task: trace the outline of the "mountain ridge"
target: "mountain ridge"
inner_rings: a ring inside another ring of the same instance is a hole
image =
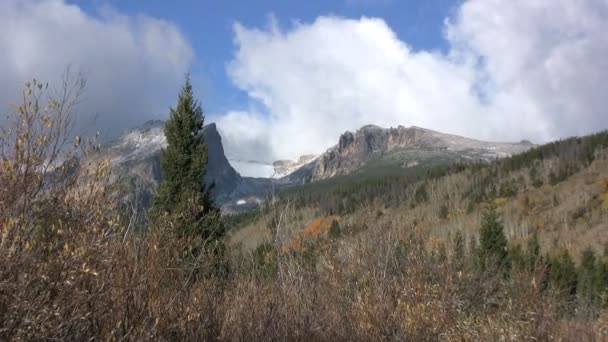
[[[403,168],[413,164],[417,165],[432,155],[439,156],[443,155],[454,160],[483,160],[487,161],[497,158],[501,158],[525,151],[535,146],[526,140],[518,143],[488,142],[440,132],[415,126],[407,127],[401,126],[386,128],[374,125],[366,125],[353,132],[348,130],[340,136],[337,144],[331,147],[316,158],[285,177],[289,182],[302,183],[307,183],[329,178],[339,175],[346,175],[361,169],[373,161],[392,158],[396,161],[401,161]],[[417,156],[413,156],[414,152],[422,152]]]
[[[203,181],[207,184],[214,184],[212,192],[214,198],[225,212],[238,212],[258,207],[271,194],[299,184],[304,184],[359,172],[372,168],[404,172],[413,167],[424,167],[470,160],[490,160],[504,157],[527,150],[535,145],[525,141],[518,143],[501,143],[487,142],[439,132],[414,126],[407,128],[403,126],[385,128],[375,125],[366,125],[353,132],[347,131],[339,136],[338,143],[319,155],[304,155],[294,160],[279,160],[272,163],[273,177],[245,177],[234,169],[224,150],[221,136],[214,122],[204,126],[202,132],[208,147],[208,159],[207,172]],[[141,127],[124,132],[119,138],[105,146],[102,155],[111,161],[116,179],[120,178],[131,194],[141,202],[143,207],[148,207],[154,192],[162,178],[160,163],[160,151],[166,144],[163,120],[146,121]]]

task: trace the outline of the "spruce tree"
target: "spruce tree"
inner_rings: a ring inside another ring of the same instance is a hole
[[[206,186],[203,181],[206,171],[208,158],[207,153],[207,148],[202,132],[204,121],[203,111],[199,102],[194,97],[189,75],[187,75],[185,83],[180,92],[176,108],[170,108],[170,116],[164,128],[167,145],[161,152],[162,181],[153,199],[150,214],[151,220],[156,221],[162,217],[167,217],[172,220],[179,236],[184,237],[199,237],[203,243],[216,242],[225,234],[219,222],[219,210],[212,200],[210,191],[212,186]]]
[[[583,310],[585,310],[589,313],[593,312],[597,307],[600,301],[601,285],[601,279],[599,276],[596,254],[591,248],[587,248],[583,252],[578,274],[578,284],[577,293],[579,296],[579,300]]]
[[[538,234],[535,232],[532,237],[528,242],[526,253],[526,262],[527,270],[530,272],[534,271],[540,264],[541,262],[540,248],[540,244],[538,238]]]
[[[460,271],[464,268],[465,250],[465,240],[462,232],[458,230],[455,235],[454,242],[453,260],[453,264],[456,270],[456,271]]]
[[[483,271],[493,268],[502,271],[509,271],[511,266],[510,260],[507,247],[507,240],[504,234],[504,229],[498,213],[494,205],[490,205],[483,214],[482,221],[482,225],[480,233],[478,252],[481,263],[481,267]]]
[[[572,296],[576,294],[578,280],[576,267],[570,255],[566,249],[563,249],[561,253],[550,262],[550,276],[552,284],[567,294]]]
[[[549,266],[549,278],[550,286],[554,288],[566,301],[566,306],[565,308],[567,312],[573,312],[576,301],[576,297],[578,281],[578,277],[576,267],[566,248],[560,254],[550,259]]]

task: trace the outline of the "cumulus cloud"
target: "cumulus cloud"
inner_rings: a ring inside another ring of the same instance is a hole
[[[74,71],[81,71],[87,80],[87,88],[79,108],[78,126],[86,128],[93,122],[105,135],[114,136],[127,126],[139,125],[146,119],[167,111],[168,106],[173,104],[176,92],[193,57],[193,51],[188,41],[172,23],[143,15],[127,16],[109,8],[103,9],[98,16],[88,15],[77,6],[68,4],[63,0],[5,0],[0,2],[0,72],[0,108],[3,112],[16,97],[23,83],[33,77],[56,85],[68,65]]]
[[[231,154],[253,159],[293,158],[306,153],[319,153],[336,142],[339,134],[370,123],[383,126],[412,125],[488,140],[512,140],[531,139],[538,142],[597,131],[608,127],[608,117],[604,110],[608,104],[602,85],[608,76],[608,2],[600,0],[551,0],[527,1],[471,0],[462,3],[452,18],[446,18],[444,30],[449,49],[447,53],[415,50],[399,37],[382,19],[372,18],[349,19],[337,17],[320,17],[310,23],[296,23],[285,31],[274,25],[267,29],[248,28],[238,23],[234,24],[235,55],[227,69],[234,83],[248,94],[254,107],[262,110],[233,112],[217,120]]]

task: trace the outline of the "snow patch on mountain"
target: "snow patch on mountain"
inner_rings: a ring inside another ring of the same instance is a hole
[[[140,160],[151,156],[158,152],[162,148],[166,146],[166,138],[162,127],[149,127],[151,128],[135,129],[125,134],[111,145],[107,151],[112,155],[111,162],[116,165],[133,160]]]
[[[273,163],[274,172],[272,177],[278,179],[289,175],[303,166],[315,160],[319,155],[302,155],[298,159],[294,160],[280,160]]]

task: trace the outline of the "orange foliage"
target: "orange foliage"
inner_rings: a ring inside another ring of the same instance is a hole
[[[339,221],[341,217],[337,216],[331,216],[323,218],[318,218],[312,221],[306,229],[304,229],[303,234],[305,237],[316,238],[327,236],[327,234],[330,228],[332,223],[334,220]]]
[[[294,251],[298,251],[303,249],[305,244],[305,240],[309,239],[314,240],[321,238],[327,237],[329,231],[331,227],[332,222],[335,220],[339,222],[342,218],[338,216],[327,216],[329,217],[318,218],[313,220],[301,233],[297,234],[282,248],[283,252]]]

